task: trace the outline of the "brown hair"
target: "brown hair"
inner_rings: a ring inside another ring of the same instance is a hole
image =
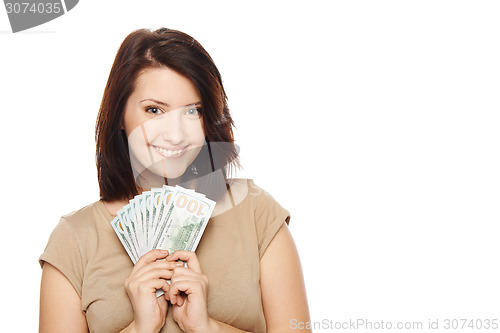
[[[185,76],[193,82],[201,96],[203,124],[207,143],[193,163],[197,176],[221,169],[226,183],[230,172],[235,167],[239,167],[238,154],[234,142],[232,128],[234,124],[227,105],[227,97],[224,90],[220,74],[209,54],[195,39],[182,32],[165,28],[154,31],[143,29],[134,31],[126,37],[119,49],[115,59],[105,88],[96,123],[96,161],[101,199],[107,201],[119,199],[129,199],[138,193],[130,160],[127,138],[121,126],[126,103],[135,86],[137,76],[143,69],[167,67]],[[210,144],[215,142],[224,144]],[[203,159],[209,163],[203,163]]]

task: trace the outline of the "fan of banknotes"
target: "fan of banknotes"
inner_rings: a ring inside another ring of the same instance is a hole
[[[165,185],[161,188],[154,188],[134,197],[130,202],[119,211],[111,223],[114,230],[134,264],[138,261],[141,256],[152,249],[164,249],[172,253],[177,250],[195,251],[216,203],[208,198],[203,194],[178,186],[173,187]]]

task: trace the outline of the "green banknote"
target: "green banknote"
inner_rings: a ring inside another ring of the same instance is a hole
[[[168,185],[161,188],[155,188],[150,191],[146,191],[130,200],[128,204],[118,211],[116,216],[111,222],[112,227],[130,258],[135,264],[141,256],[153,249],[167,249],[171,253],[177,250],[195,251],[212,213],[216,203],[191,189],[186,189],[180,186],[172,187]]]
[[[153,247],[167,250],[171,253],[178,250],[195,251],[215,206],[215,202],[195,192],[180,187],[176,187],[176,191],[171,200],[165,215],[166,220],[161,226]]]

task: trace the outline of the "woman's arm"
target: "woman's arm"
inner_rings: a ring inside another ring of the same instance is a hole
[[[81,300],[78,294],[70,282],[60,271],[46,261],[43,266],[40,297],[40,308],[39,333],[52,333],[83,332],[88,333],[88,328],[85,315],[81,309]],[[146,275],[151,274],[161,275],[160,269],[155,266],[174,266],[179,264],[163,262],[154,263],[146,262],[147,260],[152,261],[158,257],[164,258],[168,253],[160,254],[160,250],[154,250],[141,258],[138,268],[140,274],[139,278],[128,278],[130,284],[142,286],[145,283],[135,283]],[[135,333],[139,331],[135,320],[120,333]],[[159,281],[166,284],[165,280],[160,280],[159,278],[152,281],[146,281],[150,284]],[[152,310],[141,304],[150,314]],[[163,323],[166,313],[166,307],[163,312]],[[153,287],[153,296],[156,289]],[[172,274],[167,272],[168,277]],[[137,271],[135,268],[132,273]],[[165,299],[163,302],[166,306]],[[157,299],[154,297],[156,303]]]
[[[88,333],[88,329],[85,315],[81,309],[81,299],[72,285],[66,277],[62,273],[49,263],[45,262],[43,266],[40,296],[39,333],[50,332],[50,333],[81,332]]]
[[[260,280],[262,296],[262,300],[268,333],[279,332],[297,332],[296,327],[291,323],[304,322],[309,322],[310,320],[304,281],[300,262],[297,250],[295,244],[286,224],[284,223],[279,230],[267,248],[261,260],[260,265],[261,269]],[[312,332],[305,329],[301,332]]]

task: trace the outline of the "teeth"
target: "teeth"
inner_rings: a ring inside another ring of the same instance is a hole
[[[165,149],[155,146],[156,149],[161,153],[166,156],[172,156],[180,154],[184,150],[169,150]]]

